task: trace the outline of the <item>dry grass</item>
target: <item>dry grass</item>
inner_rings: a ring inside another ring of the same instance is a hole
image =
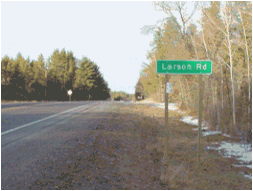
[[[235,158],[227,159],[223,158],[217,151],[211,151],[204,149],[211,142],[221,142],[228,138],[217,135],[205,137],[201,139],[202,150],[201,155],[201,164],[199,169],[197,171],[197,132],[191,131],[193,126],[179,121],[181,114],[173,111],[169,111],[170,132],[169,137],[169,152],[168,157],[164,164],[160,163],[157,169],[163,169],[158,172],[160,184],[163,182],[169,189],[216,189],[244,189],[248,190],[252,189],[252,181],[245,178],[239,173],[240,169],[235,168],[230,164],[235,164],[236,160]],[[140,140],[134,139],[135,136],[130,134],[121,137],[120,139],[129,140],[123,144],[128,145],[129,153],[124,155],[121,159],[122,163],[121,168],[123,172],[127,172],[132,174],[138,179],[143,179],[147,173],[140,173],[143,171],[143,167],[138,166],[137,164],[148,164],[149,159],[145,158],[152,149],[157,148],[157,151],[163,152],[163,137],[162,133],[164,122],[164,110],[159,109],[144,105],[132,105],[130,106],[121,106],[120,112],[114,120],[122,119],[121,124],[126,124],[127,121],[132,121],[136,123],[137,133]],[[119,131],[133,131],[132,127],[126,125],[124,130],[122,129]],[[139,135],[145,132],[152,138],[142,139],[143,135]],[[145,149],[147,150],[147,154],[139,149],[141,144],[145,145]],[[157,134],[150,134],[148,133],[156,130]],[[250,169],[245,169],[245,171],[250,171]],[[155,113],[157,118],[153,117]],[[131,115],[135,113],[135,117]],[[136,165],[133,165],[134,160]],[[134,183],[136,185],[138,181]]]
[[[34,184],[41,189],[132,189],[172,189],[176,190],[181,189],[236,189],[251,190],[252,181],[244,178],[237,170],[231,166],[234,159],[224,159],[216,152],[212,152],[202,149],[201,162],[200,168],[197,170],[197,132],[191,130],[193,126],[179,121],[181,114],[173,111],[169,111],[169,145],[168,156],[165,161],[163,157],[163,143],[164,110],[145,105],[127,105],[113,103],[103,108],[108,111],[90,113],[99,125],[95,126],[90,130],[85,130],[86,133],[78,132],[78,146],[64,147],[68,154],[61,158],[67,161],[62,163],[55,159],[54,163],[45,169],[51,168],[50,174],[58,174],[55,178],[58,182],[50,183],[52,187],[48,186],[41,187],[43,181],[47,182],[54,181],[51,179],[42,178]],[[213,139],[203,139],[200,141],[204,148]],[[93,168],[81,167],[85,164],[89,164]],[[57,168],[53,166],[57,164]]]

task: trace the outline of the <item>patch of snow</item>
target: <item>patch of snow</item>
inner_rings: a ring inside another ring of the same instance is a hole
[[[219,147],[213,147],[207,146],[207,149],[218,150],[223,150],[224,152],[224,157],[229,158],[233,157],[234,156],[235,158],[236,156],[239,161],[244,163],[243,165],[249,168],[252,168],[252,149],[248,149],[244,144],[236,143],[230,143],[223,141],[222,142]],[[245,165],[246,164],[248,165]]]
[[[220,146],[218,147],[209,147],[208,145],[207,149],[219,150],[220,153],[220,150],[224,150],[225,151],[225,155],[224,157],[230,158],[233,156],[235,156],[239,158],[237,159],[243,161],[248,164],[252,162],[252,151],[248,149],[245,149],[245,145],[240,144],[238,143],[234,143],[222,142]],[[193,117],[189,116],[185,116],[180,120],[186,123],[194,125],[198,125],[198,119],[193,119]],[[222,134],[222,132],[220,131],[202,131],[202,135],[205,136],[220,134]],[[208,127],[203,125],[202,130],[208,130]],[[194,128],[191,130],[197,131],[198,129],[199,128]],[[224,134],[223,134],[224,136],[229,137],[231,136]],[[214,144],[218,144],[217,141],[216,143],[212,143]]]
[[[225,155],[237,156],[239,157],[238,160],[240,160],[244,162],[249,164],[252,163],[252,149],[247,149],[244,144],[236,143],[231,143],[225,142],[223,141],[219,148],[220,150],[224,149],[225,151]]]
[[[248,163],[248,165],[242,164],[244,165],[239,165],[233,164],[234,167],[246,167],[252,169],[252,164],[249,163],[252,163],[252,148],[249,149],[245,148],[245,145],[238,143],[230,143],[223,141],[222,140],[222,144],[218,147],[211,147],[207,146],[207,149],[218,150],[219,150],[220,153],[220,150],[226,151],[225,152],[223,157],[226,158],[230,158],[233,156],[237,157],[237,158],[239,161],[239,163]],[[252,175],[249,175],[242,173],[246,178],[252,179]]]
[[[168,109],[174,111],[176,111],[180,113],[185,113],[181,111],[178,109],[178,104],[174,103],[169,103],[168,105]],[[165,110],[165,103],[156,103],[155,106],[156,107],[160,108]]]
[[[251,179],[252,179],[252,175],[250,175],[244,174],[244,177]]]
[[[252,169],[252,164],[248,165],[245,166]]]
[[[206,127],[201,127],[201,130],[208,130],[208,127],[204,126]],[[194,128],[191,130],[195,131],[198,131],[198,128]]]
[[[220,144],[217,142],[213,142],[210,144]]]
[[[177,104],[173,103],[169,103],[168,106],[169,106],[169,110],[173,110],[174,111],[179,110],[177,106]]]
[[[202,135],[205,136],[214,135],[218,134],[222,134],[222,132],[220,131],[208,131],[206,132],[202,132]]]
[[[207,149],[214,150],[219,150],[219,148],[215,147],[213,147],[207,146]]]
[[[181,119],[179,120],[189,124],[196,125],[197,127],[198,123],[198,119],[193,119],[193,117],[191,116],[186,116]]]
[[[242,172],[239,173],[243,174],[243,176],[247,178],[252,179],[252,175],[248,175]]]
[[[224,142],[224,140],[221,144],[217,142],[212,143],[213,145],[215,144],[220,146],[216,147],[213,147],[207,146],[207,149],[218,150],[221,154],[221,149],[225,152],[223,157],[230,158],[234,156],[235,157],[242,163],[244,163],[243,165],[247,167],[252,169],[252,151],[251,146],[249,150],[249,145],[245,146],[245,144],[236,143],[232,143]],[[221,134],[226,137],[230,137],[230,136],[226,134],[222,134],[222,132],[220,131],[205,131],[209,129],[208,128],[205,124],[206,123],[202,123],[202,130],[206,130],[201,132],[203,136],[205,136],[219,134]],[[196,119],[191,116],[186,116],[179,120],[189,124],[198,126],[198,119]],[[182,113],[184,112],[180,111],[175,103],[169,103],[169,110],[177,110],[178,112]],[[160,108],[165,109],[165,103],[159,103],[155,104],[155,106]],[[252,179],[252,175],[250,175],[244,174],[244,177]],[[198,130],[198,128],[193,128],[194,131]]]
[[[252,164],[250,165],[240,165],[232,164],[232,166],[237,167],[245,167],[253,169],[252,168]]]

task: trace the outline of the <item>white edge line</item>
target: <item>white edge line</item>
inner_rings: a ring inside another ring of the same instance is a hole
[[[29,126],[29,125],[38,123],[54,117],[70,111],[77,109],[81,107],[84,107],[89,105],[84,105],[86,106],[80,106],[64,111],[63,112],[52,115],[45,118],[40,119],[34,122],[31,122],[15,128],[4,132],[0,134],[2,135],[0,136],[4,135],[13,131],[15,131],[24,127]]]

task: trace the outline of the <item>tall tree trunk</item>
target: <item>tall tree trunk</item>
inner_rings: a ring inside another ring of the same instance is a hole
[[[204,110],[206,122],[210,123],[209,107],[209,93],[210,95],[209,90],[209,86],[210,88],[209,83],[209,76],[203,76],[206,78],[204,82],[205,82],[205,89],[204,94],[205,104],[203,105],[205,108]]]
[[[181,90],[182,104],[185,104],[185,98],[183,90],[181,80],[179,76],[179,81]]]
[[[218,92],[216,95],[216,102],[217,116],[218,126],[216,130],[218,130],[218,127],[220,130],[220,108],[218,102],[219,102],[218,97]],[[215,80],[215,87],[217,87],[217,93],[218,91],[218,84]]]
[[[243,27],[244,38],[246,50],[247,59],[248,73],[248,100],[250,104],[250,89],[251,84],[250,79],[250,71],[249,58],[248,43],[247,44],[246,33],[245,28],[242,17],[241,10],[239,10],[241,20]],[[250,117],[250,105],[249,103],[248,105],[248,129],[250,129],[250,123],[249,125]]]
[[[215,127],[216,125],[216,115],[215,106],[215,102],[214,87],[214,79],[213,75],[211,80],[212,94],[212,114],[213,114],[212,118],[214,121]]]
[[[161,80],[161,85],[162,99],[162,103],[166,102],[165,101],[164,96],[164,90],[163,92],[164,88],[164,84]]]
[[[232,18],[231,17],[231,12],[230,14],[230,18],[227,17],[229,17],[227,13],[227,8],[229,7],[226,7],[225,9],[225,13],[226,29],[227,33],[226,35],[228,43],[229,54],[230,62],[230,73],[232,89],[232,100],[233,104],[232,102],[233,114],[233,126],[235,131],[236,126],[236,122],[235,109],[235,100],[234,85],[233,68],[232,47],[230,37],[230,28],[229,26]]]
[[[229,85],[228,82],[229,84],[229,76],[228,78],[227,73],[225,73],[225,80],[226,84],[227,94],[229,109],[229,115],[224,116],[224,117],[228,117],[230,118],[230,116],[231,116],[233,112],[232,108],[232,104]],[[231,129],[230,125],[227,130],[227,131],[230,135]],[[228,118],[229,123],[230,123],[230,119],[229,120]]]
[[[222,65],[220,65],[220,74],[221,84],[220,88],[221,96],[221,115],[220,113],[221,117],[221,129],[223,129],[224,127],[223,112],[224,108],[223,95],[223,78]],[[227,131],[225,126],[225,134]]]
[[[207,116],[207,118],[210,122],[209,111],[209,106],[208,108],[209,103],[207,98],[209,97],[208,94],[209,96],[208,91],[206,87],[206,92],[205,90],[206,94],[206,97],[205,95],[206,99],[206,104],[207,106],[205,110],[207,113],[208,111]],[[203,41],[205,49],[207,59],[211,60],[210,59],[209,54],[208,53],[206,44],[205,39],[204,32],[201,34],[203,34],[202,38],[203,36]],[[211,87],[209,85],[209,79],[211,78],[207,78],[206,81],[208,85],[207,87]],[[203,28],[204,27],[202,27],[202,31],[204,31]],[[204,25],[200,25],[202,26]]]
[[[192,101],[191,100],[191,94],[188,92],[191,92],[189,88],[189,84],[187,78],[185,78],[186,86],[186,96],[187,96],[186,100],[188,100],[186,103],[186,105],[188,108],[190,104],[191,106]]]
[[[232,48],[230,38],[228,34],[229,48],[230,64],[230,75],[231,79],[232,91],[232,100],[233,104],[232,102],[233,106],[232,104],[233,108],[233,124],[235,130],[236,127],[236,123],[235,108],[235,96],[234,83],[233,68],[232,50],[231,50]]]
[[[188,94],[187,98],[188,96],[188,106],[191,106],[192,104],[192,97],[190,88],[189,83],[187,77],[185,80],[187,87],[186,91]]]
[[[212,98],[210,98],[210,100],[209,105],[210,105],[208,109],[209,117],[208,117],[211,125],[213,121],[210,120],[213,120],[213,108],[212,110],[213,106],[212,104],[211,106],[212,100]],[[211,78],[208,79],[209,94],[210,96],[212,93],[212,89]]]
[[[204,112],[205,110],[204,114],[205,112],[205,118],[207,122],[209,119],[208,115],[209,116],[208,110],[209,104],[209,99],[208,101],[209,96],[208,87],[209,87],[208,82],[209,76],[205,76],[205,78],[206,78],[204,82],[205,82],[205,91],[203,92],[205,92],[204,96],[205,100],[205,108]]]

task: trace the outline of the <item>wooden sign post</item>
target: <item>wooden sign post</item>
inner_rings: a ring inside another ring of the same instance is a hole
[[[165,74],[165,93],[164,91],[165,97],[165,127],[164,131],[165,131],[164,137],[165,135],[164,140],[164,144],[165,146],[164,151],[164,155],[165,159],[167,158],[168,150],[169,133],[169,123],[168,114],[169,116],[168,109],[168,89],[167,91],[168,85],[167,87],[168,79],[168,74]]]
[[[199,111],[198,118],[199,116],[198,131],[198,153],[197,155],[198,159],[197,163],[197,167],[199,167],[200,163],[201,147],[200,142],[201,136],[202,114],[203,103],[202,92],[202,75],[207,74],[212,74],[212,65],[211,61],[196,60],[189,60],[191,61],[183,60],[157,60],[157,73],[164,73],[165,75],[165,134],[164,143],[165,147],[164,154],[165,159],[167,158],[169,135],[169,131],[168,110],[168,92],[167,88],[171,86],[167,86],[168,80],[168,74],[190,74],[192,75],[199,74],[199,83],[198,94],[198,98],[199,104],[198,102]]]

